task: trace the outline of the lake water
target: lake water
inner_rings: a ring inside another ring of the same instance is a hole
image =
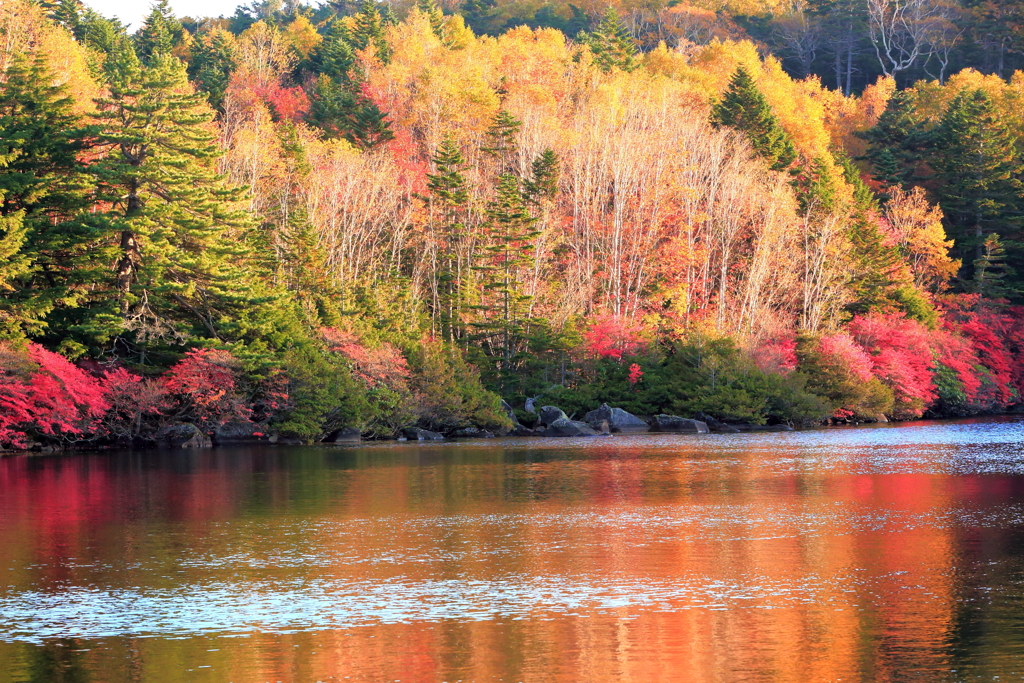
[[[234,449],[0,458],[0,683],[78,681],[525,681],[987,681],[1024,680],[1024,420],[1008,418],[760,434],[623,436],[587,439],[500,439],[459,443]]]

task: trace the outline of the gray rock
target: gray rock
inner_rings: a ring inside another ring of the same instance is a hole
[[[190,423],[176,423],[164,427],[156,434],[155,439],[158,447],[165,448],[206,448],[212,446],[210,438],[195,425]]]
[[[602,435],[610,435],[612,431],[607,420],[602,418],[602,420],[596,421],[587,420],[586,423],[593,429]]]
[[[213,445],[219,446],[242,445],[260,443],[269,443],[270,437],[263,427],[252,422],[236,420],[228,422],[216,428],[212,436]]]
[[[514,427],[520,424],[518,419],[515,414],[514,410],[506,401],[502,400],[500,405],[513,424]]]
[[[428,440],[443,440],[444,436],[439,433],[414,427],[412,428],[404,428],[402,432],[405,438],[409,440],[417,440],[421,441]]]
[[[701,421],[670,415],[660,414],[653,417],[653,421],[652,430],[660,432],[683,433],[709,433],[708,425]]]
[[[293,445],[291,446],[303,445],[303,441],[300,437],[286,435],[272,434],[269,439],[270,443],[278,445]]]
[[[603,420],[607,421],[611,432],[618,432],[633,433],[646,432],[650,430],[650,424],[620,408],[612,408],[606,403],[597,409],[586,414],[583,420],[588,423],[597,422]]]
[[[541,433],[530,428],[524,426],[518,423],[512,431],[511,430],[511,435],[516,436],[540,436]]]
[[[739,433],[740,430],[733,426],[720,421],[713,417],[699,412],[696,416],[697,420],[705,422],[712,433]]]
[[[544,406],[540,408],[539,415],[539,421],[542,426],[550,426],[555,422],[559,420],[569,420],[568,416],[559,408],[552,406]]]
[[[357,443],[361,441],[361,434],[358,429],[351,427],[346,427],[334,431],[329,434],[323,440],[324,443]]]
[[[561,418],[554,421],[543,430],[543,436],[548,437],[568,437],[591,436],[599,436],[598,432],[583,422],[569,420],[568,418]]]

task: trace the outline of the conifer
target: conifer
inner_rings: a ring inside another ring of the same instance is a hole
[[[142,26],[135,35],[136,51],[140,59],[144,62],[151,62],[159,55],[170,55],[176,46],[182,42],[184,31],[183,26],[174,16],[169,6],[168,0],[160,0],[153,5]]]
[[[316,47],[311,55],[310,60],[313,68],[316,73],[327,76],[332,80],[340,83],[347,84],[353,80],[352,71],[356,63],[352,38],[344,23],[336,18],[331,24],[322,42]]]
[[[386,64],[390,58],[390,50],[384,34],[384,24],[378,4],[376,0],[361,0],[358,11],[354,18],[354,27],[351,34],[351,43],[356,49],[363,50],[372,46],[375,56]]]
[[[873,177],[883,188],[902,187],[913,181],[916,175],[916,169],[922,158],[922,146],[925,140],[919,124],[914,115],[914,103],[907,91],[896,91],[888,101],[885,109],[874,126],[857,135],[868,142],[868,148],[863,158],[871,163],[874,171]]]
[[[188,74],[195,85],[207,93],[210,104],[219,109],[228,86],[231,75],[236,67],[235,54],[235,42],[230,33],[222,30],[214,30],[202,36],[193,43],[188,70]]]
[[[1016,139],[998,116],[989,97],[981,90],[962,92],[955,97],[932,134],[933,151],[931,162],[938,185],[936,193],[949,223],[949,233],[956,241],[955,250],[965,261],[971,263],[982,258],[987,235],[996,232],[1013,240],[1018,237],[1024,217],[1024,201],[1022,197],[1024,168],[1016,149]],[[1020,255],[1010,252],[1009,257],[1012,264]]]
[[[436,169],[435,173],[427,175],[428,201],[437,211],[443,238],[439,262],[437,304],[442,339],[451,342],[461,336],[461,323],[464,300],[463,292],[464,280],[458,249],[465,232],[465,214],[469,199],[467,184],[462,172],[465,160],[454,139],[447,134],[431,159]]]
[[[209,123],[213,115],[202,95],[189,90],[183,65],[175,58],[157,53],[149,66],[140,67],[129,81],[100,101],[97,117],[102,127],[99,143],[108,153],[92,167],[99,183],[99,199],[112,207],[102,216],[117,253],[106,296],[95,303],[91,321],[83,324],[97,339],[130,332],[137,343],[156,340],[178,343],[197,337],[223,338],[247,303],[251,305],[251,278],[245,274],[247,221],[233,206],[240,196],[215,173],[217,150]]]
[[[756,86],[749,72],[742,66],[738,66],[722,99],[712,108],[712,123],[716,126],[729,126],[744,133],[758,155],[765,159],[772,170],[783,171],[790,169],[797,157],[796,149],[790,137],[779,123],[766,99]]]
[[[594,60],[601,70],[607,73],[616,68],[626,71],[634,71],[639,65],[636,56],[637,51],[636,46],[626,27],[613,7],[609,6],[598,25],[593,32],[583,34],[582,39],[590,48],[594,56]]]
[[[443,41],[447,40],[447,29],[443,13],[435,0],[417,0],[416,6],[419,11],[427,17],[430,23],[432,31],[437,38]]]

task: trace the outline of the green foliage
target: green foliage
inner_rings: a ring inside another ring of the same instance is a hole
[[[351,45],[357,49],[362,50],[372,47],[376,57],[386,64],[390,58],[390,48],[386,40],[384,32],[384,22],[379,5],[376,0],[361,0],[358,10],[354,18],[354,27],[351,34]]]
[[[613,7],[609,6],[598,25],[592,32],[580,34],[579,40],[589,46],[594,58],[595,63],[606,73],[616,68],[627,72],[635,70],[639,65],[636,55],[637,51],[636,46],[626,27]]]
[[[806,389],[829,402],[829,412],[844,410],[852,417],[863,419],[877,419],[880,415],[891,414],[895,401],[893,391],[875,378],[865,381],[856,375],[842,359],[821,353],[819,339],[809,334],[798,339],[796,351],[801,375],[805,378]]]
[[[915,116],[913,98],[905,91],[897,91],[890,99],[875,125],[858,135],[869,143],[864,158],[871,163],[874,171],[873,177],[883,188],[883,199],[888,199],[885,190],[894,187],[904,187],[916,177],[917,166],[922,161],[924,138],[921,127]]]
[[[778,171],[788,170],[797,158],[796,149],[791,139],[779,123],[763,94],[757,88],[752,77],[745,67],[739,66],[733,76],[722,100],[713,106],[711,118],[714,126],[729,126],[744,133],[757,154],[765,159],[771,169]]]
[[[168,0],[158,0],[152,7],[142,26],[135,36],[135,46],[139,59],[148,64],[153,63],[161,56],[169,56],[172,52],[183,40],[184,30],[181,24],[174,16],[170,9]]]
[[[41,57],[30,61],[18,57],[8,69],[5,82],[0,87],[0,239],[0,288],[7,284],[11,290],[0,299],[0,326],[5,334],[39,334],[47,328],[52,311],[59,307],[73,308],[82,304],[93,281],[101,276],[103,247],[99,244],[102,233],[87,211],[91,203],[89,178],[79,156],[87,147],[92,131],[73,111],[73,103],[63,87],[53,86],[54,78]]]
[[[220,109],[232,73],[236,67],[235,54],[235,47],[232,36],[224,31],[214,31],[198,38],[193,44],[188,69],[189,77],[197,87],[207,93],[210,104],[215,108]]]

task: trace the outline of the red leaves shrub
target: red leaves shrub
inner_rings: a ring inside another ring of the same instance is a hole
[[[240,370],[240,364],[230,352],[224,350],[196,349],[187,353],[186,357],[170,368],[163,377],[164,391],[176,403],[177,411],[176,418],[190,420],[204,429],[236,419],[247,420],[252,413],[236,391],[236,375]]]
[[[630,365],[628,379],[630,385],[634,386],[643,378],[643,372],[639,364],[634,363]]]
[[[107,373],[102,382],[105,398],[110,407],[103,420],[104,430],[108,435],[119,438],[154,434],[164,421],[165,411],[173,407],[173,403],[168,399],[165,383],[160,381],[147,380],[122,368],[117,368]]]
[[[784,338],[766,341],[754,348],[751,353],[753,359],[758,368],[764,372],[782,375],[787,375],[797,367],[798,361],[796,354],[796,339],[790,336]]]
[[[108,408],[100,383],[95,378],[72,364],[60,355],[47,351],[37,344],[29,343],[23,350],[8,344],[0,345],[0,446],[22,448],[27,446],[31,438],[39,436],[60,440],[67,440],[91,434]]]
[[[584,333],[585,352],[588,357],[595,358],[612,358],[620,361],[624,356],[635,356],[642,352],[646,344],[643,326],[628,319],[616,316],[608,315],[595,318]]]
[[[849,323],[848,330],[853,338],[871,357],[873,375],[893,390],[895,401],[893,416],[899,419],[917,418],[923,415],[925,409],[938,397],[933,380],[933,358],[929,342],[929,331],[918,322],[904,317],[900,314],[888,314],[874,313],[867,316],[857,316]]]
[[[343,355],[350,361],[354,375],[369,389],[385,387],[397,390],[407,390],[410,373],[406,359],[398,349],[391,344],[383,343],[378,347],[372,348],[366,345],[354,334],[334,328],[323,328],[321,332],[329,350]]]
[[[819,345],[819,352],[848,371],[852,377],[861,382],[869,382],[873,377],[873,363],[870,355],[845,332],[840,332],[835,334],[822,336]]]

